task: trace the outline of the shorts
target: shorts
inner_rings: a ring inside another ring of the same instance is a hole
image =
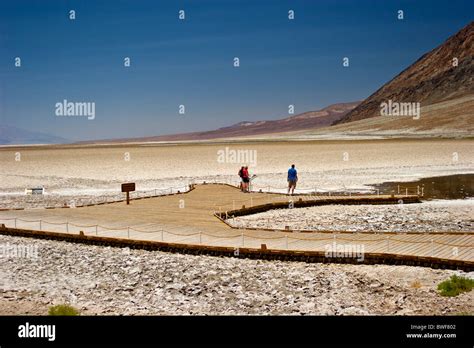
[[[249,178],[242,178],[242,181],[245,183],[249,183],[250,179],[249,181]]]
[[[295,180],[288,180],[288,186],[291,187],[296,187],[296,185],[297,181]]]

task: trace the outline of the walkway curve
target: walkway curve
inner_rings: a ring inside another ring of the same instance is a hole
[[[243,193],[233,186],[221,184],[195,185],[194,190],[184,193],[132,201],[128,206],[123,202],[69,209],[34,209],[18,211],[0,211],[0,224],[5,224],[7,228],[2,230],[43,231],[78,235],[81,230],[86,237],[117,239],[133,241],[146,241],[168,244],[193,245],[198,248],[223,248],[255,250],[299,254],[321,253],[331,248],[336,249],[343,246],[347,252],[352,247],[362,249],[365,255],[382,255],[410,260],[421,258],[443,260],[445,265],[451,264],[458,268],[460,263],[469,268],[473,261],[474,233],[454,233],[450,234],[434,233],[404,233],[390,234],[338,233],[282,231],[247,229],[232,229],[215,216],[225,212],[236,211],[243,206],[261,209],[262,205],[275,204],[287,204],[289,199],[296,199],[282,194],[252,193]],[[400,199],[411,199],[411,197],[372,196],[341,196],[321,197],[302,196],[294,204],[308,204],[311,199],[328,204],[389,202],[395,203]],[[338,262],[337,257],[327,257],[327,262]]]

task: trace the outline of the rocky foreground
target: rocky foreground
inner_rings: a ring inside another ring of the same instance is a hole
[[[156,315],[197,314],[201,315],[250,314],[266,315],[283,314],[347,315],[390,314],[402,315],[413,314],[430,314],[443,315],[474,312],[474,292],[466,293],[454,298],[448,298],[438,295],[435,285],[457,272],[407,266],[315,264],[197,256],[93,246],[54,241],[47,241],[16,237],[0,236],[0,245],[38,246],[38,259],[4,257],[0,265],[0,315],[47,314],[49,306],[65,303],[72,304],[85,315]]]
[[[474,198],[464,200],[449,200],[430,201],[419,204],[373,205],[356,205],[352,206],[342,205],[335,205],[303,208],[271,210],[267,212],[245,216],[229,220],[232,225],[239,227],[245,227],[279,229],[284,229],[286,225],[295,230],[303,229],[323,231],[365,231],[388,232],[470,232],[474,231]]]

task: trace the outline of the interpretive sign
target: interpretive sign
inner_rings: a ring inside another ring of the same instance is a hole
[[[126,192],[127,198],[127,206],[129,203],[129,192],[135,191],[135,183],[125,183],[121,185],[121,190],[122,192]]]

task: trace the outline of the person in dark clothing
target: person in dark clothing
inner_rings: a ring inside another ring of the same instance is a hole
[[[241,191],[244,191],[244,187],[243,182],[244,184],[243,177],[243,173],[244,167],[242,166],[238,173],[239,176],[241,180],[240,183],[240,187]]]

